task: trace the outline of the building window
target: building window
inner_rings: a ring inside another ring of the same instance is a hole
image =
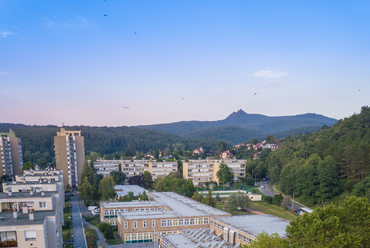
[[[143,228],[146,228],[146,221],[143,221]]]
[[[208,218],[204,218],[204,224],[208,224],[209,223],[209,219]]]
[[[137,228],[137,223],[138,222],[134,221],[134,228]]]
[[[158,208],[158,211],[161,211],[162,209],[163,208]]]
[[[179,222],[179,226],[182,226],[183,224],[183,219],[180,219]]]
[[[189,219],[185,219],[185,225],[189,225]]]
[[[161,222],[161,226],[164,227],[166,226],[166,220],[162,220]]]
[[[152,220],[152,227],[155,227],[155,220]]]
[[[190,225],[194,225],[194,219],[190,219]]]
[[[36,240],[36,231],[27,231],[23,232],[25,233],[25,241],[32,241]]]
[[[39,208],[46,208],[46,202],[39,202]]]
[[[17,240],[16,236],[16,232],[14,231],[11,231],[7,232],[0,232],[0,241],[16,240]]]
[[[127,229],[128,229],[128,222],[124,222],[124,228]]]
[[[167,226],[172,226],[172,220],[167,220]]]

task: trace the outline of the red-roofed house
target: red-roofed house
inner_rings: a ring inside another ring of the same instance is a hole
[[[223,152],[220,154],[220,159],[229,159],[233,158],[233,154],[228,150]]]

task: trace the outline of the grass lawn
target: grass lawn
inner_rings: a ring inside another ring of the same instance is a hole
[[[100,223],[100,218],[98,217],[87,217],[83,216],[84,219],[88,222],[96,227],[98,227],[98,226]]]
[[[254,214],[248,211],[241,211],[235,210],[237,211],[227,209],[223,209],[226,207],[227,198],[219,202],[216,202],[216,208],[227,212],[233,215],[239,215]]]
[[[263,213],[272,215],[289,220],[290,221],[296,219],[298,216],[298,214],[289,210],[285,210],[283,207],[270,204],[269,204],[265,202],[253,202],[251,208],[258,211],[263,212]]]

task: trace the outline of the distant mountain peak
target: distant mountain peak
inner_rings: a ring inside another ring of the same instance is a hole
[[[227,118],[234,117],[239,117],[247,115],[249,115],[241,109],[236,112],[235,111],[228,116]]]

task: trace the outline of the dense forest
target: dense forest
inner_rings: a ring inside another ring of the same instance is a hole
[[[66,130],[81,130],[85,143],[85,152],[95,152],[101,154],[112,154],[117,152],[122,154],[129,150],[135,154],[135,152],[149,153],[153,154],[158,150],[164,150],[168,148],[172,150],[191,150],[201,146],[207,150],[217,150],[217,140],[211,139],[196,139],[186,138],[171,134],[159,131],[136,128],[137,127],[100,127],[78,126],[66,126]],[[0,132],[8,132],[10,128],[16,133],[17,137],[21,138],[24,161],[25,163],[29,161],[34,163],[45,161],[51,163],[54,157],[54,137],[60,128],[56,126],[31,126],[19,124],[0,124]]]
[[[351,117],[340,120],[330,128],[324,125],[320,130],[313,134],[308,133],[304,135],[294,135],[285,139],[285,141],[279,144],[279,149],[273,152],[267,151],[262,152],[260,159],[251,162],[247,164],[247,169],[250,174],[254,174],[258,173],[258,177],[263,177],[268,176],[271,182],[276,183],[280,186],[281,191],[286,194],[291,195],[295,192],[300,196],[302,201],[310,205],[327,201],[345,192],[352,192],[352,194],[359,196],[366,196],[370,197],[370,177],[370,107],[363,106],[360,114],[355,114]]]

